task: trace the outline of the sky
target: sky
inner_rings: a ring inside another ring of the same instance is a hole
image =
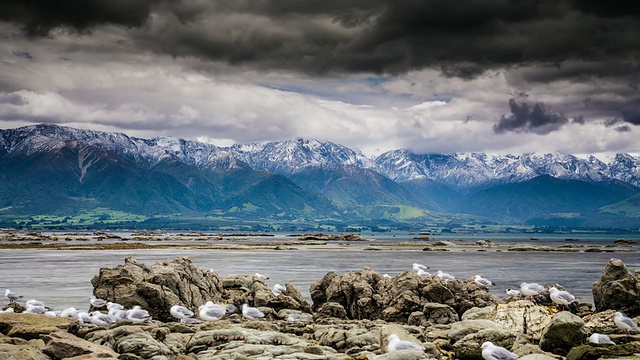
[[[122,133],[137,137],[173,136],[227,146],[231,144],[304,138],[336,142],[372,155],[403,147],[421,153],[485,152],[490,153],[559,152],[578,154],[640,153],[640,4],[624,0],[177,0],[1,0],[0,9],[0,129],[43,123]]]

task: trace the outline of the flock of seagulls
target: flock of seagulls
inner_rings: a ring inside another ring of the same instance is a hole
[[[152,318],[147,311],[136,305],[131,309],[126,309],[120,304],[109,302],[92,296],[89,301],[93,309],[106,309],[109,313],[104,313],[98,310],[90,312],[83,311],[70,307],[60,311],[55,311],[48,307],[41,301],[34,299],[26,301],[25,306],[25,313],[51,317],[74,318],[78,319],[83,325],[95,325],[104,326],[112,324],[119,320],[125,320],[134,323],[143,323],[151,320]],[[8,299],[10,304],[14,303],[23,296],[19,296],[7,289],[4,297]],[[10,307],[3,312],[13,312],[14,308]]]
[[[70,307],[60,311],[55,311],[47,306],[41,301],[34,299],[26,301],[24,312],[29,314],[44,315],[50,317],[62,317],[75,318],[85,325],[90,325],[106,326],[115,323],[119,320],[125,320],[134,323],[143,323],[153,319],[148,311],[138,306],[128,309],[120,304],[91,296],[89,300],[93,312],[86,312]],[[231,314],[239,312],[238,308],[232,304],[217,304],[210,301],[199,307],[196,313],[181,305],[173,305],[169,311],[172,317],[184,323],[191,323],[203,321],[216,321]],[[257,308],[251,307],[245,303],[241,309],[242,316],[247,319],[260,319],[265,317],[264,313]],[[12,304],[23,298],[10,290],[6,288],[5,297]],[[286,285],[275,284],[272,289],[272,293],[277,297],[287,290]],[[255,277],[261,280],[266,280],[270,278],[256,272]],[[14,307],[8,307],[4,312],[14,312]]]
[[[121,320],[126,320],[133,323],[143,323],[152,320],[150,313],[139,306],[135,306],[131,309],[125,309],[122,305],[92,296],[90,302],[92,309],[107,309],[107,314],[97,310],[89,313],[71,307],[61,311],[54,311],[46,306],[43,302],[33,299],[29,300],[25,303],[26,313],[43,315],[53,317],[67,317],[79,319],[82,324],[90,325],[107,326]],[[199,307],[197,313],[181,305],[173,305],[169,311],[172,317],[183,323],[191,323],[203,321],[216,321],[231,314],[238,312],[238,308],[232,304],[217,304],[210,301]],[[504,348],[485,341],[481,346],[482,356],[485,360],[516,360],[518,356]],[[508,289],[504,292],[509,296],[523,295],[533,301],[535,297],[544,291],[544,286],[536,283],[521,283],[520,290]],[[388,338],[387,351],[412,350],[424,351],[420,345],[410,341],[402,340],[395,334],[390,334]],[[549,289],[549,296],[553,303],[563,308],[576,301],[575,296],[552,285]],[[615,325],[628,333],[632,331],[638,332],[638,325],[631,319],[620,312],[616,312],[614,318]],[[255,307],[251,307],[246,303],[241,306],[242,316],[247,319],[260,319],[265,317],[264,313]],[[600,344],[616,344],[606,335],[594,333],[587,338],[589,342]],[[474,283],[487,289],[496,284],[480,275],[475,275],[473,279]],[[429,267],[415,262],[411,267],[418,276],[432,275],[427,271]],[[11,304],[23,298],[6,288],[5,297]],[[272,293],[277,297],[287,290],[285,285],[275,284],[272,289]],[[434,274],[444,280],[452,280],[456,277],[439,270]],[[259,273],[255,273],[254,277],[264,281],[270,278]],[[2,312],[13,312],[14,308],[10,307]],[[392,278],[388,274],[384,274],[384,278]]]

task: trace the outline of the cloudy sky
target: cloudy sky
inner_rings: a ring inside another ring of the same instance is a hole
[[[158,0],[4,0],[0,4],[0,128],[12,128],[35,123],[49,123],[149,137],[168,135],[210,142],[219,145],[259,141],[310,138],[332,141],[373,154],[396,148],[410,148],[417,152],[473,152],[512,153],[557,151],[580,154],[640,153],[640,8],[633,2],[618,0]]]

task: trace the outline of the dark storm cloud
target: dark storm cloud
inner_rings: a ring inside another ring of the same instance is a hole
[[[340,0],[210,0],[154,0],[65,0],[31,1],[5,0],[0,7],[0,19],[21,23],[30,35],[47,35],[51,29],[62,26],[84,31],[98,24],[113,24],[139,28],[132,35],[143,48],[176,56],[195,56],[203,59],[261,68],[277,68],[312,73],[349,72],[399,73],[427,67],[442,69],[444,75],[465,78],[475,77],[487,69],[516,65],[545,64],[579,60],[598,64],[635,58],[640,48],[640,25],[638,7],[631,2],[584,0],[473,0],[461,1],[439,0],[358,0],[347,2]],[[602,71],[621,72],[618,68],[606,67]]]
[[[555,131],[570,121],[561,114],[554,113],[547,108],[544,104],[540,103],[531,104],[527,102],[514,99],[510,99],[509,104],[511,115],[503,115],[493,127],[494,132],[500,134],[511,132],[530,132],[542,135]]]
[[[150,12],[150,2],[146,0],[1,0],[0,5],[0,20],[14,22],[22,25],[26,33],[30,36],[47,36],[54,28],[63,27],[81,31],[89,30],[94,26],[102,24],[113,24],[134,27],[139,26],[146,22]]]

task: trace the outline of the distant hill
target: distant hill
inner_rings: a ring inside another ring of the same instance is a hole
[[[588,213],[613,202],[623,200],[626,196],[616,188],[612,190],[603,184],[597,185],[575,180],[565,180],[554,178],[550,176],[540,176],[533,179],[520,183],[500,185],[479,191],[469,197],[458,206],[454,208],[454,211],[482,216],[493,219],[509,219],[522,221],[532,218],[549,214],[564,213]]]

